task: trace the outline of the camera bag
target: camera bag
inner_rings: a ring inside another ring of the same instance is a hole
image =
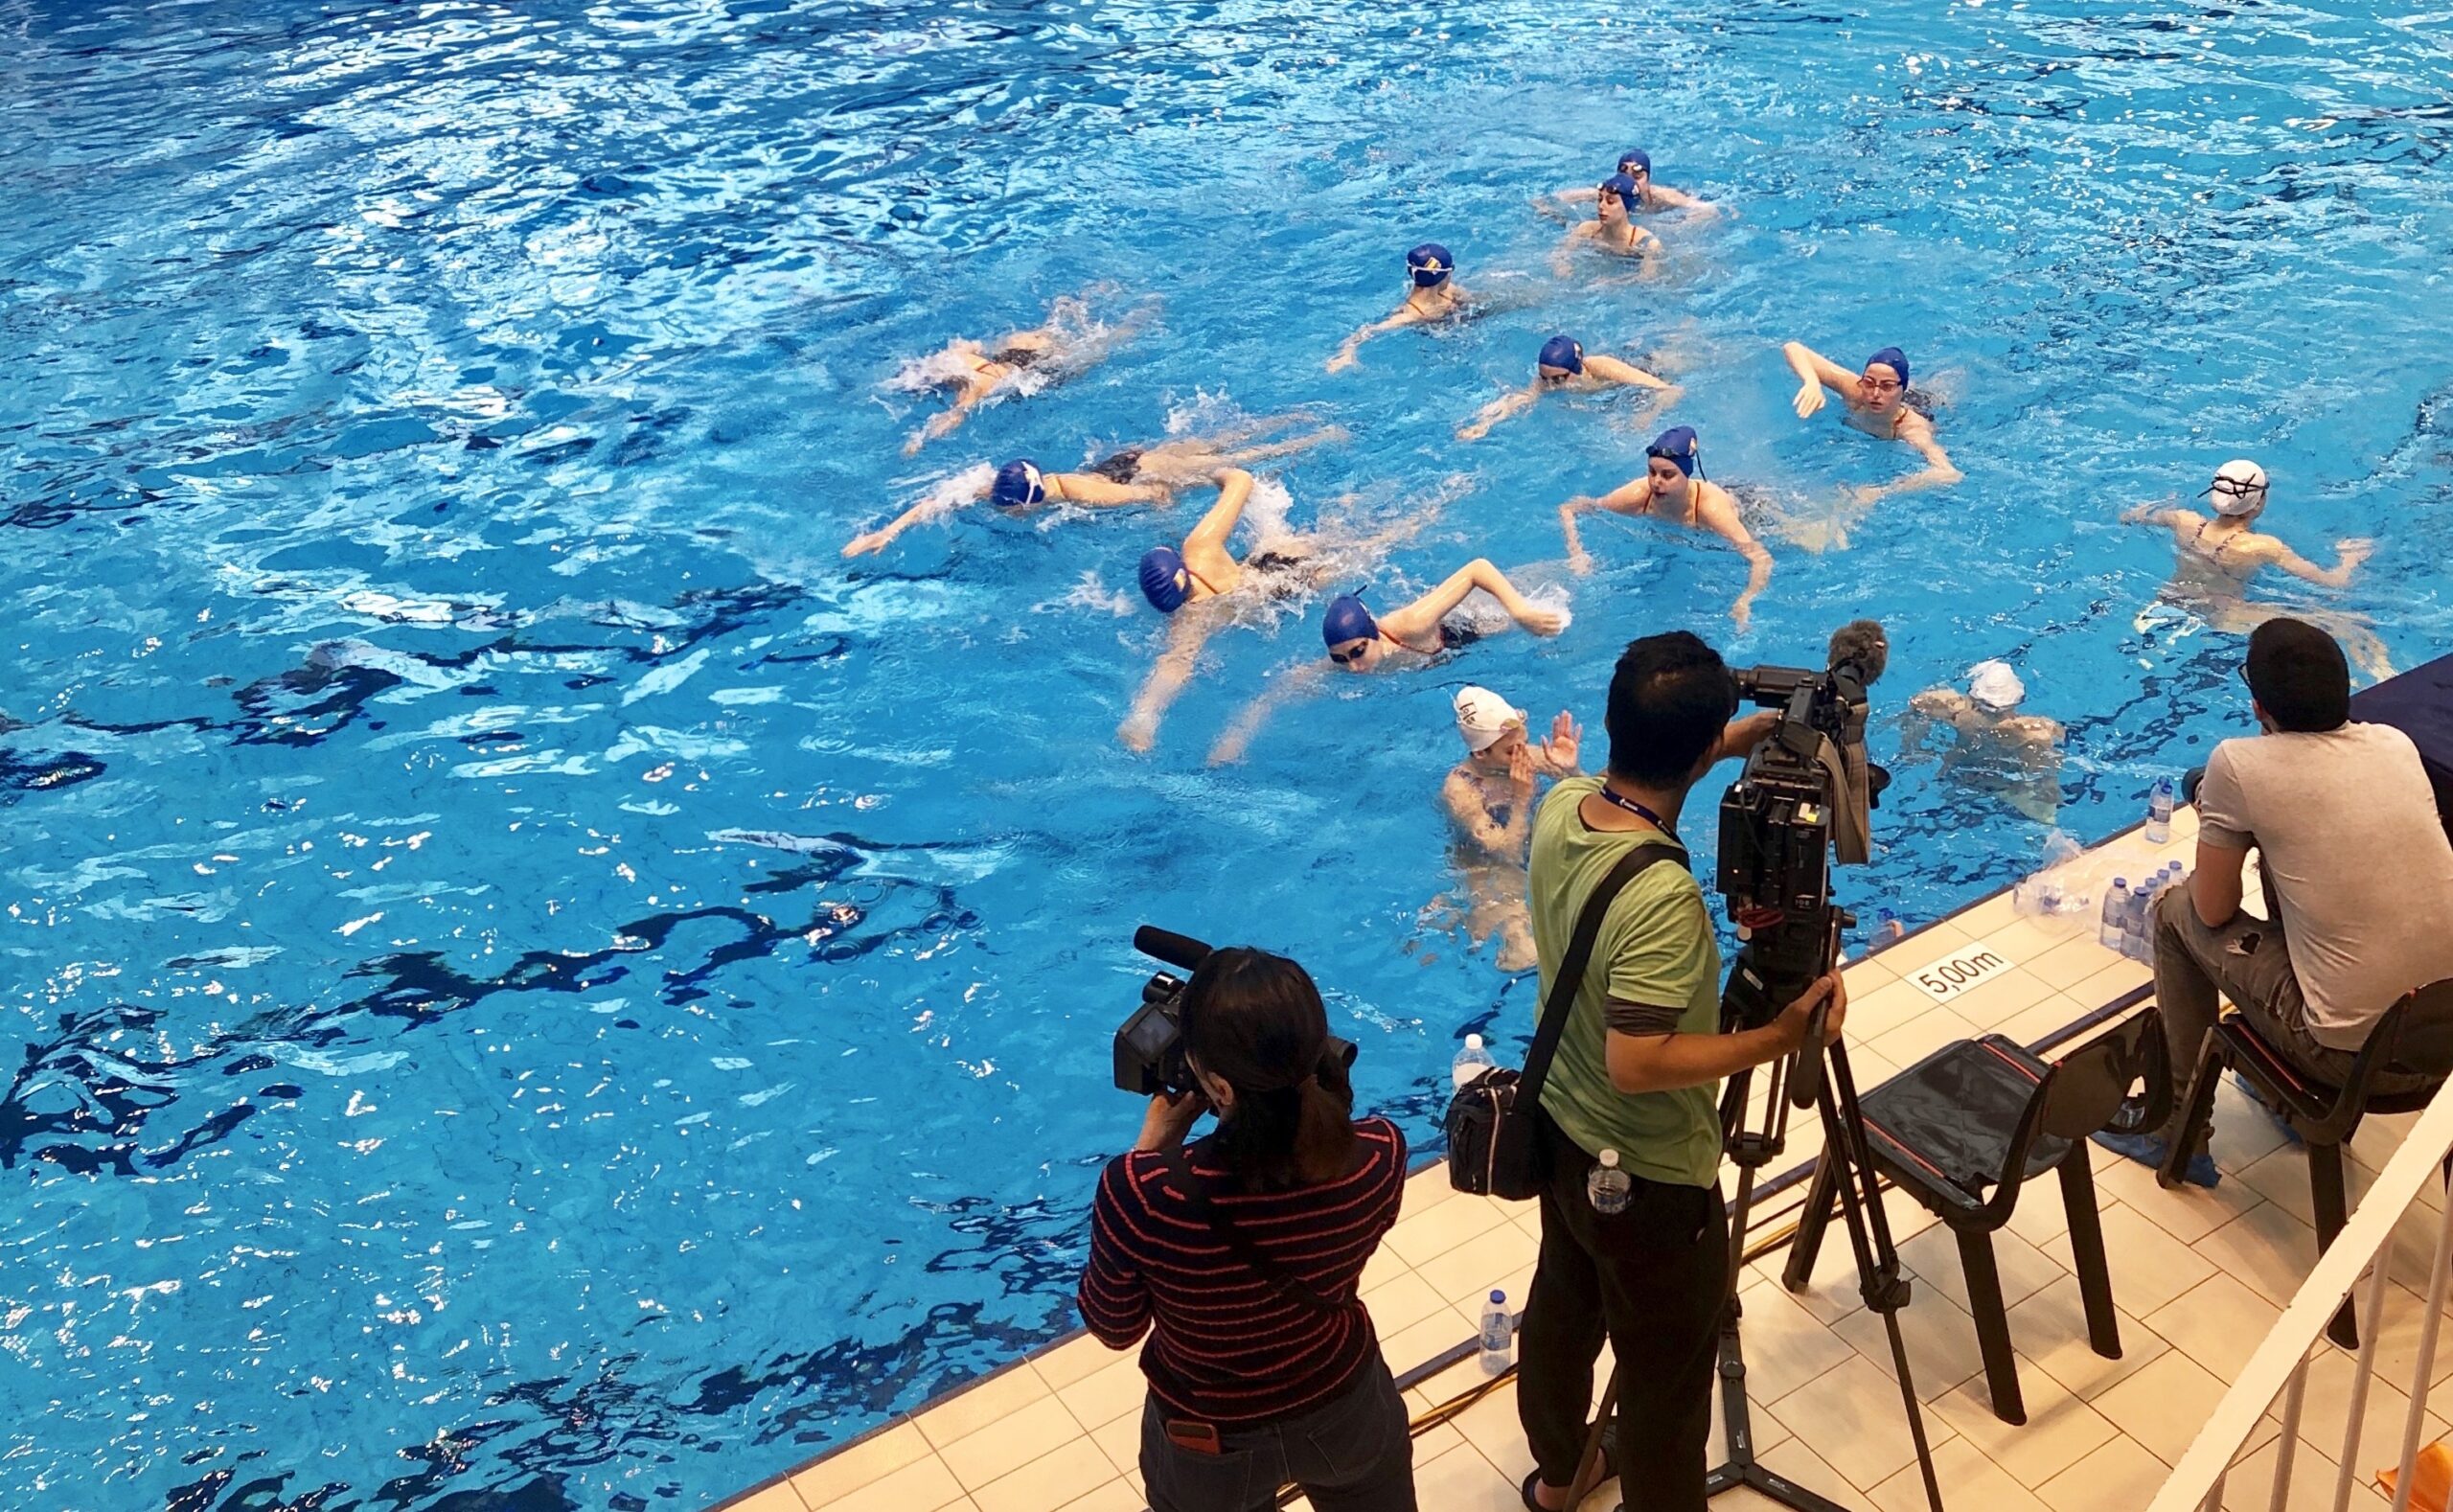
[[[1673,860],[1687,866],[1689,855],[1677,844],[1638,844],[1608,872],[1587,901],[1547,998],[1540,1023],[1522,1072],[1498,1066],[1484,1071],[1455,1092],[1445,1118],[1451,1183],[1457,1191],[1522,1202],[1538,1196],[1547,1179],[1537,1126],[1541,1090],[1604,919],[1619,892],[1637,876],[1655,863]]]

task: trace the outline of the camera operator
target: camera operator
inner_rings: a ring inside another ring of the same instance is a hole
[[[1822,978],[1766,1027],[1721,1033],[1721,959],[1700,885],[1683,866],[1645,869],[1611,904],[1540,1096],[1548,1180],[1540,1201],[1542,1247],[1521,1329],[1520,1416],[1538,1467],[1522,1487],[1526,1506],[1545,1512],[1562,1507],[1583,1448],[1594,1363],[1606,1330],[1620,1369],[1617,1459],[1647,1511],[1692,1512],[1705,1506],[1706,1455],[1716,1338],[1731,1277],[1727,1220],[1718,1184],[1723,1134],[1715,1104],[1722,1077],[1787,1056],[1804,1042],[1812,1011],[1828,1003],[1827,1036],[1838,1037],[1846,994],[1836,975]],[[1684,630],[1632,641],[1616,664],[1608,693],[1606,776],[1570,778],[1555,786],[1537,816],[1530,865],[1531,911],[1546,994],[1589,894],[1633,846],[1679,844],[1675,831],[1689,790],[1718,760],[1753,749],[1778,722],[1771,711],[1728,724],[1740,700],[1736,681],[1719,654]],[[1614,1150],[1635,1185],[1624,1210],[1603,1215],[1588,1197],[1587,1177],[1601,1150]]]
[[[1249,948],[1212,951],[1194,971],[1181,996],[1181,1027],[1186,1062],[1200,1091],[1152,1099],[1136,1147],[1107,1165],[1093,1206],[1091,1254],[1078,1290],[1081,1313],[1093,1335],[1119,1351],[1150,1334],[1140,1359],[1148,1383],[1139,1461],[1152,1512],[1243,1512],[1272,1507],[1281,1484],[1299,1483],[1317,1507],[1343,1512],[1411,1512],[1415,1505],[1408,1415],[1357,1290],[1362,1270],[1396,1218],[1404,1189],[1408,1146],[1386,1118],[1351,1119],[1352,1093],[1343,1062],[1331,1046],[1324,1005],[1309,974],[1294,961]],[[1220,1116],[1214,1134],[1181,1149],[1192,1122],[1211,1109]]]

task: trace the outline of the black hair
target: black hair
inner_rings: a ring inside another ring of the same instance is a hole
[[[1835,670],[1845,662],[1854,661],[1864,683],[1869,686],[1880,678],[1887,667],[1889,649],[1886,632],[1880,622],[1869,619],[1858,619],[1850,622],[1833,633],[1829,643],[1826,666]]]
[[[1679,786],[1691,779],[1739,704],[1735,680],[1721,656],[1693,633],[1682,630],[1630,641],[1616,664],[1608,694],[1604,723],[1609,739],[1608,771],[1632,782],[1656,787]]]
[[[1278,1190],[1338,1179],[1352,1165],[1356,1138],[1351,1122],[1352,1090],[1342,1060],[1330,1051],[1325,1006],[1309,974],[1293,960],[1252,948],[1231,947],[1213,951],[1193,973],[1182,998],[1181,1022],[1186,1051],[1202,1071],[1226,1081],[1236,1092],[1232,1111],[1222,1118],[1211,1145],[1224,1164],[1248,1190]]]
[[[2250,635],[2245,670],[2247,682],[2258,705],[2278,730],[2321,733],[2339,728],[2349,719],[2350,676],[2346,656],[2333,638],[2311,624],[2280,616],[2257,627]]]

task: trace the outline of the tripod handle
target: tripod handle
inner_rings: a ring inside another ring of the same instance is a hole
[[[1815,1106],[1824,1075],[1824,1026],[1829,1009],[1827,1001],[1814,1010],[1809,1019],[1804,1042],[1796,1053],[1791,1070],[1788,1094],[1794,1107],[1801,1110]]]

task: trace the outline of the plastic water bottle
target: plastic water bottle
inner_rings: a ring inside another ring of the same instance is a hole
[[[2169,778],[2159,778],[2150,791],[2148,802],[2148,814],[2145,825],[2145,837],[2149,844],[2161,846],[2170,839],[2170,824],[2174,804],[2174,793]]]
[[[2122,953],[2132,960],[2151,961],[2149,928],[2154,880],[2142,881],[2134,889],[2124,921]]]
[[[1495,1289],[1490,1294],[1480,1316],[1479,1336],[1479,1362],[1484,1374],[1495,1377],[1504,1372],[1513,1363],[1513,1328],[1503,1291]]]
[[[2099,944],[2105,948],[2117,951],[2122,951],[2126,932],[2129,893],[2126,878],[2116,877],[2103,894],[2098,938]]]
[[[1496,1068],[1496,1061],[1484,1047],[1482,1038],[1478,1034],[1469,1034],[1452,1065],[1452,1080],[1454,1088],[1460,1090],[1469,1085],[1484,1071]]]
[[[1606,1149],[1600,1152],[1588,1176],[1588,1195],[1596,1212],[1606,1216],[1623,1212],[1629,1203],[1632,1190],[1632,1180],[1629,1175],[1619,1168],[1617,1152]]]

